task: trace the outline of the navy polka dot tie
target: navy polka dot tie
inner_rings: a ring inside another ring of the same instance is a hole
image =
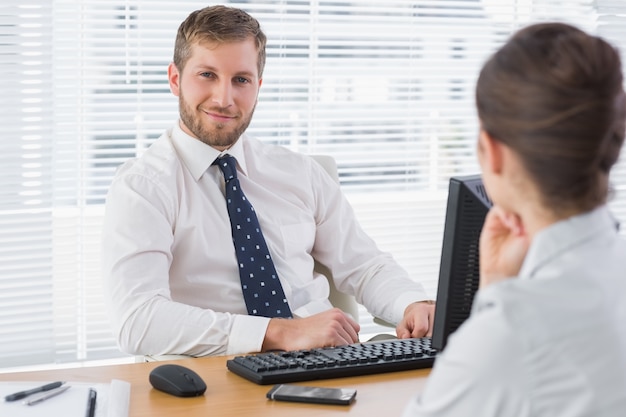
[[[249,314],[258,316],[273,317],[293,317],[260,228],[259,222],[252,206],[241,189],[236,170],[236,159],[228,154],[213,162],[218,165],[224,176],[226,202],[231,224],[232,236],[239,265],[239,270],[244,298]]]

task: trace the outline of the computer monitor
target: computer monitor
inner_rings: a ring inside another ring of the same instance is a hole
[[[432,341],[432,346],[440,351],[445,347],[449,335],[455,331],[466,319],[470,313],[474,296],[478,288],[479,280],[479,238],[486,215],[492,205],[491,201],[487,195],[480,175],[454,177],[450,178],[443,238],[441,259],[437,293]]]

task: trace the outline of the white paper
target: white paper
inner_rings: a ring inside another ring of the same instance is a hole
[[[25,405],[24,401],[34,396],[27,397],[21,400],[9,402],[4,401],[4,396],[20,391],[31,389],[54,381],[17,381],[13,382],[7,381],[0,381],[0,416],[15,417],[85,417],[87,408],[89,388],[97,390],[96,408],[95,417],[128,417],[128,410],[130,394],[130,385],[127,381],[112,380],[110,384],[102,383],[92,383],[67,381],[64,386],[72,387],[60,394],[46,400],[33,405]]]

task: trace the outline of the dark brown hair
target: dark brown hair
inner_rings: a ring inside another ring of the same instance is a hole
[[[624,138],[625,101],[620,59],[617,50],[604,40],[563,23],[542,23],[529,26],[519,31],[486,62],[480,74],[476,89],[476,105],[483,129],[495,139],[507,145],[519,156],[525,169],[539,188],[544,204],[556,212],[571,211],[588,211],[605,202],[608,194],[608,173],[618,158]]]
[[[259,22],[243,10],[219,5],[207,7],[193,12],[182,22],[178,29],[175,45],[173,61],[179,71],[182,71],[191,54],[191,46],[196,43],[210,42],[219,43],[238,41],[243,41],[251,37],[254,38],[258,53],[257,64],[259,78],[261,78],[264,70],[266,55],[265,51],[267,39],[260,26]]]

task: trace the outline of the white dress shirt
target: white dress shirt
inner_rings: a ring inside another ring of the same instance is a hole
[[[477,293],[470,318],[450,337],[447,346],[437,359],[423,393],[411,400],[403,416],[480,417],[546,416],[555,417],[614,417],[626,415],[626,244],[618,235],[615,222],[605,206],[591,212],[559,222],[540,232],[532,242],[518,278],[490,285]]]
[[[224,194],[224,179],[217,166],[211,165],[220,152],[185,134],[177,124],[160,138],[140,157],[121,165],[111,185],[107,199],[103,236],[103,266],[106,294],[115,335],[122,350],[134,354],[164,354],[169,353],[199,355],[244,353],[261,350],[269,318],[248,316],[243,297]],[[412,280],[389,254],[381,252],[358,224],[352,209],[333,179],[310,157],[292,152],[282,147],[264,144],[254,138],[244,135],[226,152],[237,159],[239,177],[242,189],[254,207],[291,309],[295,316],[306,317],[331,308],[328,298],[329,288],[327,280],[313,272],[314,258],[329,267],[333,274],[337,288],[356,297],[374,315],[390,322],[399,322],[408,303],[428,299],[421,285]]]

